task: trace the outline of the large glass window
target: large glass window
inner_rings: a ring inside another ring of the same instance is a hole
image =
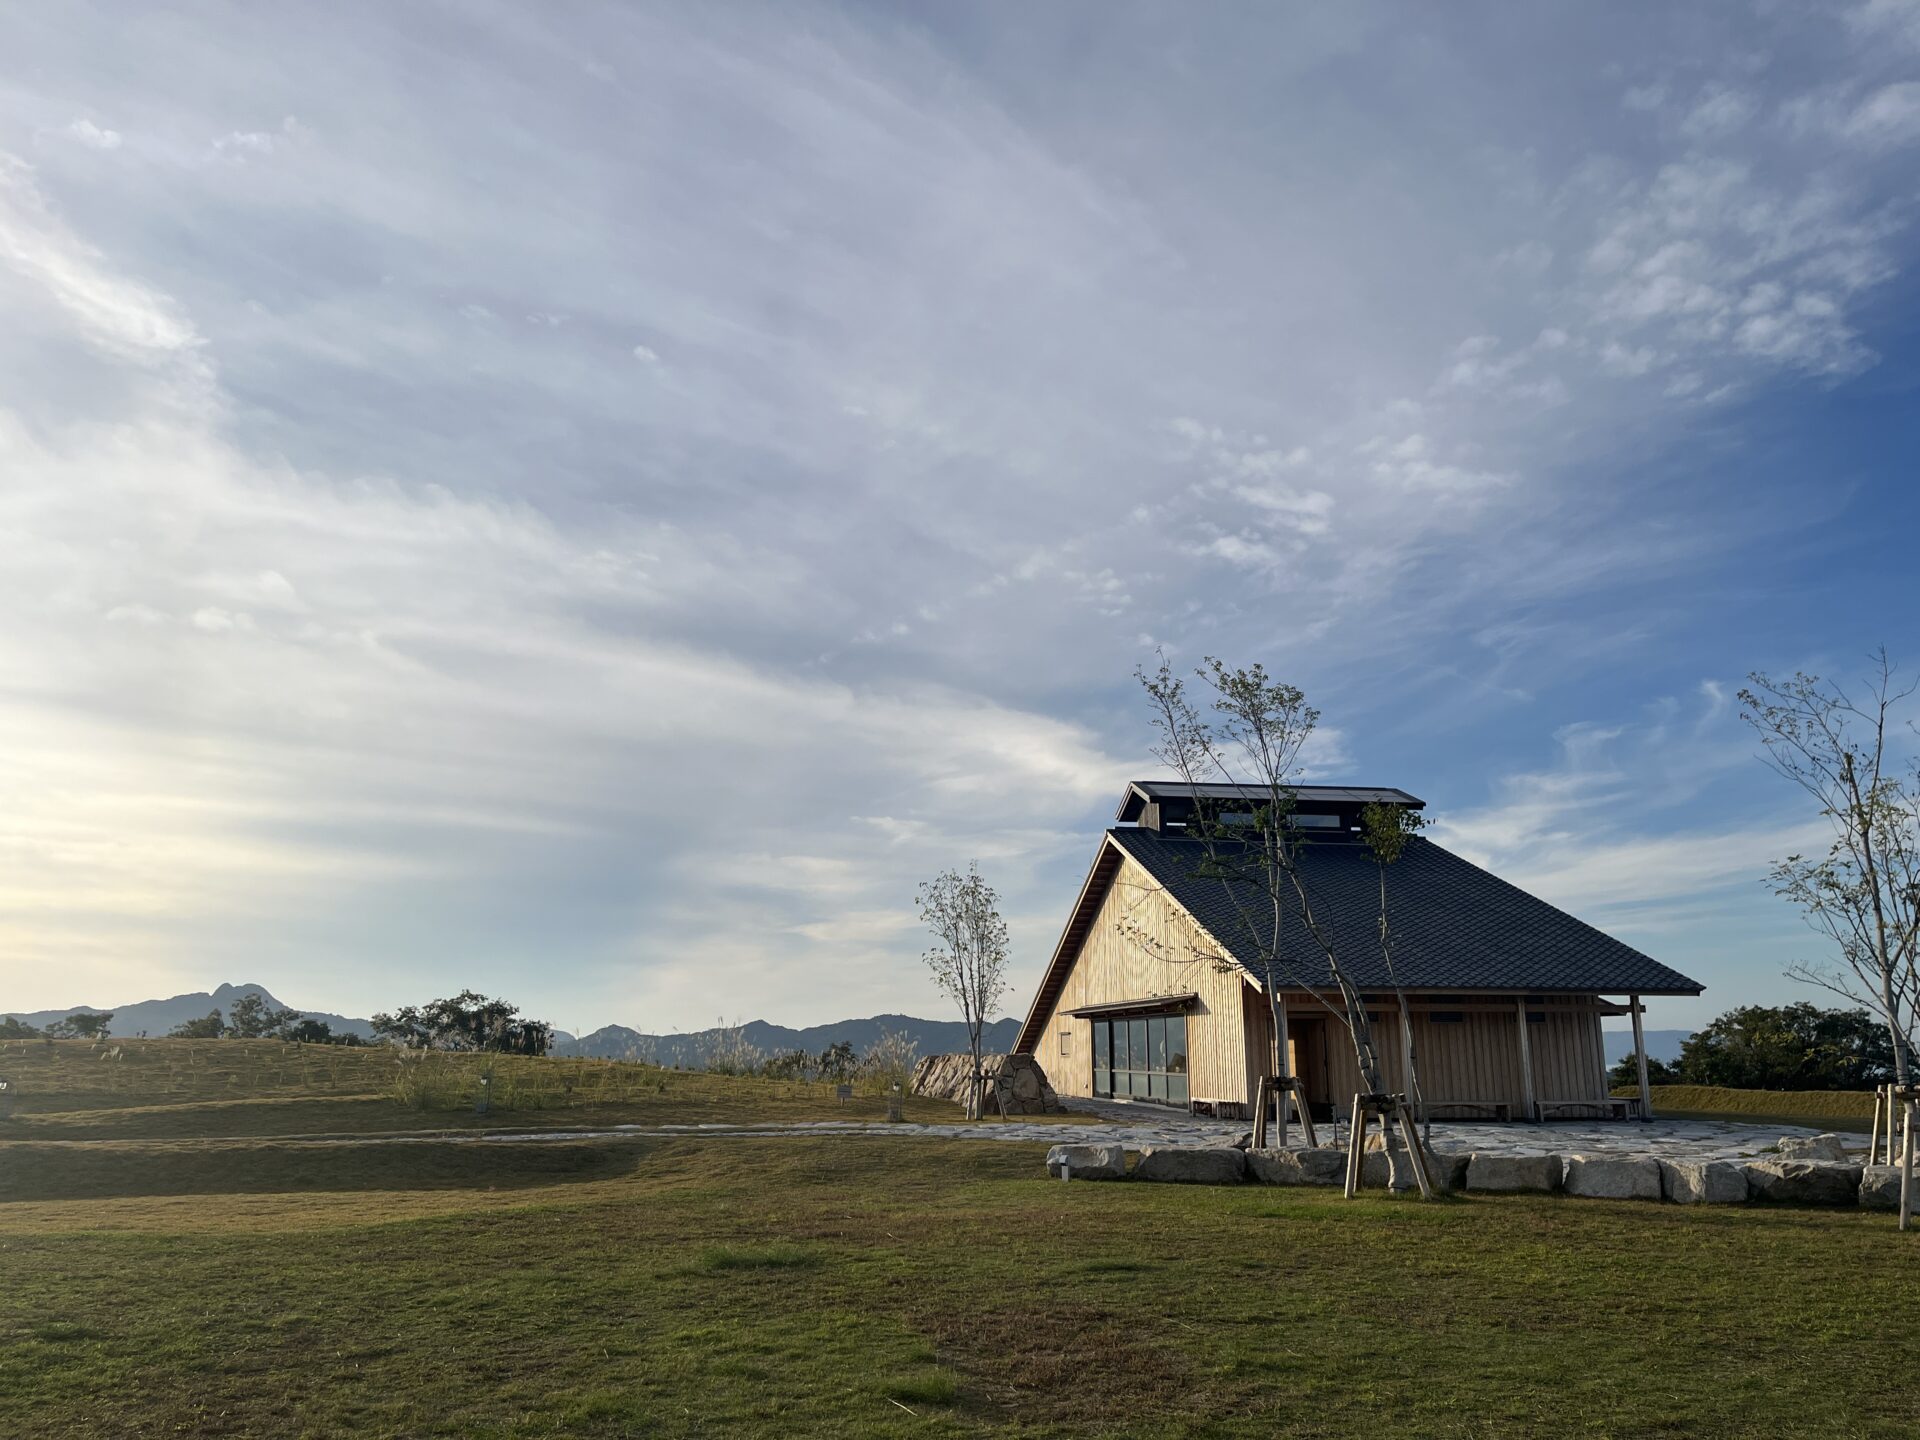
[[[1173,1015],[1166,1018],[1166,1066],[1168,1074],[1168,1099],[1173,1103],[1185,1105],[1189,1100],[1187,1068],[1186,1016]]]
[[[1143,1099],[1185,1106],[1189,1101],[1186,1015],[1177,1014],[1112,1020],[1093,1020],[1093,1094],[1103,1097]]]

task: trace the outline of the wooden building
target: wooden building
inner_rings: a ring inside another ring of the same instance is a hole
[[[1222,818],[1253,807],[1255,792],[1227,786],[1148,782],[1132,783],[1101,842],[1018,1038],[1016,1050],[1037,1056],[1058,1092],[1247,1115],[1262,1075],[1276,1073],[1275,1031],[1284,1032],[1288,1074],[1300,1078],[1316,1111],[1344,1113],[1360,1083],[1345,1023],[1324,1002],[1333,994],[1325,958],[1291,906],[1274,941],[1271,905],[1207,861],[1207,844],[1188,829],[1198,809]],[[1378,940],[1380,869],[1358,837],[1360,810],[1371,802],[1419,808],[1424,802],[1398,789],[1304,786],[1296,790],[1299,868],[1321,927],[1366,1000],[1389,1089],[1405,1090],[1409,1041],[1427,1110],[1437,1117],[1539,1119],[1610,1113],[1602,1019],[1630,1015],[1639,1040],[1642,995],[1698,995],[1700,984],[1421,837],[1386,871],[1395,978],[1410,1003],[1411,1031],[1403,1027]]]

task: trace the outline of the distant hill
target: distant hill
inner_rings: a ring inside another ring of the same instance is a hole
[[[798,1029],[756,1020],[743,1027],[746,1042],[768,1056],[803,1048],[813,1055],[843,1040],[863,1055],[888,1031],[904,1031],[916,1044],[921,1055],[962,1051],[967,1047],[963,1022],[929,1020],[899,1015],[882,1015]],[[1,1010],[40,1028],[77,1012],[113,1011],[111,1034],[123,1038],[164,1036],[176,1026],[217,1009],[227,1015],[237,998],[256,993],[274,1009],[292,1009],[257,983],[221,984],[217,989],[110,1007],[84,1005],[34,1012]],[[640,1032],[621,1025],[609,1025],[581,1038],[556,1029],[551,1053],[560,1056],[649,1060],[664,1065],[700,1069],[711,1047],[716,1030],[663,1035]],[[335,1032],[373,1038],[369,1020],[324,1012],[300,1011],[301,1015],[328,1023]],[[988,1053],[1010,1049],[1020,1024],[1009,1017],[987,1026],[982,1040]]]
[[[290,1009],[258,983],[222,984],[213,992],[195,992],[112,1007],[81,1005],[36,1012],[3,1011],[39,1028],[75,1013],[99,1013],[110,1009],[114,1016],[110,1027],[112,1035],[123,1038],[164,1036],[177,1025],[203,1017],[216,1008],[227,1016],[234,1002],[246,994],[257,994],[274,1009]],[[299,1011],[305,1017],[325,1022],[337,1033],[353,1033],[365,1038],[373,1037],[369,1021],[323,1012]]]
[[[920,1055],[957,1052],[967,1048],[966,1026],[961,1021],[935,1021],[899,1015],[884,1015],[795,1029],[755,1020],[742,1027],[744,1040],[768,1057],[800,1048],[814,1054],[845,1040],[858,1054],[865,1054],[885,1032],[902,1031],[916,1043]],[[666,1035],[649,1034],[611,1024],[582,1037],[555,1044],[554,1055],[647,1060],[664,1065],[700,1068],[718,1030]],[[988,1025],[983,1032],[983,1046],[989,1054],[1010,1049],[1019,1030],[1019,1022],[1008,1017]]]
[[[1644,1035],[1648,1059],[1671,1063],[1679,1060],[1681,1044],[1695,1032],[1689,1030],[1647,1030]],[[1631,1029],[1623,1030],[1608,1030],[1603,1032],[1606,1063],[1610,1067],[1633,1052],[1633,1038]]]

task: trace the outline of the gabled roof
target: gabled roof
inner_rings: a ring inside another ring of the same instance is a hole
[[[1415,837],[1386,874],[1395,973],[1401,988],[1697,995],[1704,987],[1652,958],[1424,838]],[[1255,978],[1262,978],[1263,946],[1255,928],[1262,909],[1248,884],[1204,875],[1205,843],[1145,828],[1117,827],[1107,832]],[[1330,935],[1344,971],[1363,989],[1390,985],[1378,940],[1379,872],[1370,851],[1358,844],[1335,842],[1300,845],[1298,865],[1319,923]],[[1291,905],[1278,956],[1282,986],[1331,984],[1325,960]]]

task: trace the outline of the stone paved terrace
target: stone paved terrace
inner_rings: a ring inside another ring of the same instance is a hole
[[[1657,1118],[1652,1121],[1564,1121],[1539,1124],[1436,1120],[1432,1127],[1433,1144],[1440,1149],[1525,1154],[1646,1155],[1673,1160],[1735,1160],[1756,1157],[1784,1136],[1809,1136],[1823,1132],[1813,1127]],[[1084,1138],[1095,1143],[1119,1140],[1126,1145],[1227,1143],[1248,1131],[1250,1122],[1217,1120],[1174,1112],[1154,1113],[1152,1107],[1071,1098],[1063,1101],[1070,1109],[1104,1119],[1110,1123],[1089,1128]],[[1842,1143],[1865,1155],[1866,1136],[1842,1134]],[[1059,1132],[1077,1127],[1054,1125],[1044,1128],[1059,1143],[1071,1143],[1069,1135]],[[1289,1138],[1297,1143],[1298,1125],[1290,1127]],[[1328,1139],[1328,1127],[1321,1125],[1321,1140]]]
[[[851,1135],[902,1138],[947,1138],[1020,1143],[1119,1143],[1134,1151],[1149,1146],[1225,1144],[1248,1132],[1249,1123],[1217,1120],[1147,1107],[1077,1100],[1067,1102],[1072,1110],[1087,1115],[1086,1124],[1013,1120],[944,1124],[836,1121],[740,1124],[633,1125],[591,1130],[493,1132],[479,1136],[434,1135],[434,1140],[522,1141],[655,1136],[745,1137]],[[1784,1136],[1809,1136],[1820,1132],[1811,1127],[1658,1119],[1651,1122],[1559,1122],[1546,1124],[1435,1122],[1432,1132],[1437,1149],[1518,1154],[1642,1155],[1673,1160],[1740,1160],[1759,1156]],[[1843,1144],[1864,1155],[1865,1136],[1842,1135]],[[384,1143],[418,1143],[425,1136],[395,1136]],[[363,1136],[351,1143],[383,1143]],[[1297,1125],[1288,1138],[1298,1142]]]

